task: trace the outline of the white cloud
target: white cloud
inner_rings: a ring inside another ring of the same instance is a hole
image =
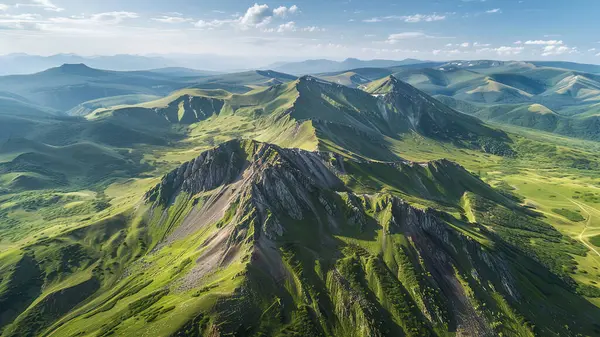
[[[451,56],[461,54],[464,52],[458,49],[447,50],[443,50],[437,49],[432,51],[432,54],[437,56],[442,54],[447,56]]]
[[[244,27],[248,27],[252,26],[257,27],[267,25],[271,20],[274,12],[270,10],[268,5],[264,4],[263,5],[259,5],[255,3],[252,7],[248,8],[246,12],[243,16],[239,18],[239,23]]]
[[[495,53],[501,56],[505,56],[516,55],[520,54],[526,48],[522,47],[500,46],[502,47],[494,48],[484,48],[476,50],[476,53],[483,53],[490,52]]]
[[[9,7],[8,5],[4,4],[0,4],[0,11],[6,11]]]
[[[571,54],[578,53],[578,51],[576,47],[571,48],[571,47],[566,46],[554,45],[549,45],[545,46],[543,51],[542,56],[549,56],[554,55]]]
[[[37,14],[27,13],[21,14],[0,14],[0,30],[41,30],[45,27],[41,23],[41,15]]]
[[[397,49],[377,48],[361,48],[362,52],[372,52],[377,54],[394,53],[399,53],[403,54],[410,53],[418,53],[422,52],[418,50],[404,49]]]
[[[273,15],[276,16],[284,18],[291,14],[295,14],[300,11],[299,10],[298,6],[294,5],[293,5],[289,7],[281,6],[273,10]]]
[[[594,52],[598,49],[594,48],[592,48],[587,51],[589,52]]]
[[[445,15],[431,14],[432,15],[414,14],[416,15],[404,16],[400,17],[400,19],[408,23],[429,22],[445,20],[446,16]]]
[[[199,20],[194,25],[195,27],[203,29],[212,29],[221,27],[227,24],[230,24],[235,22],[235,20],[213,20],[209,21]]]
[[[402,40],[421,38],[428,38],[429,36],[421,32],[404,32],[402,33],[390,34],[385,42],[389,44],[393,44],[397,43]]]
[[[309,32],[322,32],[326,30],[317,26],[309,26],[307,27],[302,28],[302,31]]]
[[[488,14],[502,13],[502,12],[500,8],[494,8],[496,9],[491,9],[486,11],[487,15]]]
[[[291,21],[284,24],[279,25],[278,29],[277,30],[278,33],[291,32],[298,30],[294,21]]]
[[[464,48],[468,48],[470,45],[471,44],[467,42],[463,42],[465,43],[460,44],[460,47]]]
[[[564,44],[562,40],[529,40],[524,43],[527,45],[562,45]]]
[[[272,32],[276,29],[266,27],[272,22],[274,17],[282,18],[292,14],[299,13],[300,10],[298,6],[294,5],[289,7],[281,6],[272,10],[267,4],[261,4],[255,3],[253,6],[249,7],[243,15],[238,14],[234,14],[232,19],[227,19],[221,20],[217,19],[213,20],[200,20],[194,24],[197,27],[203,29],[213,29],[228,25],[245,30],[252,28],[259,28],[264,32]]]
[[[154,21],[165,23],[175,24],[179,23],[183,23],[191,21],[191,19],[190,18],[186,18],[179,16],[168,16],[164,15],[159,17],[151,19]]]
[[[61,8],[57,6],[50,0],[31,0],[31,3],[19,3],[15,5],[17,8],[22,7],[37,7],[42,8],[47,11],[60,12],[64,10],[64,8]]]
[[[473,45],[473,47],[488,47],[492,45],[490,44],[484,43],[474,42]]]
[[[383,21],[400,20],[409,23],[429,22],[445,20],[447,15],[440,15],[436,13],[432,14],[417,14],[405,16],[399,16],[395,15],[382,17],[375,17],[367,19],[362,20],[363,22],[370,23],[382,22]]]
[[[514,43],[514,44],[519,45],[523,44],[524,43],[520,40],[519,40],[515,42]]]
[[[121,11],[119,12],[111,12],[99,13],[91,15],[90,20],[94,22],[100,23],[111,24],[117,24],[127,19],[134,19],[139,17],[138,13]]]

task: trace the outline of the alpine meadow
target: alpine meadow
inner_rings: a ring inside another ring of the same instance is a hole
[[[547,337],[600,336],[600,41],[597,33],[600,2],[588,0],[566,2],[535,0],[313,1],[180,0],[160,1],[0,0],[0,337],[385,337]]]

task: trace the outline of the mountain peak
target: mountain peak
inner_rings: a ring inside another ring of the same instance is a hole
[[[396,92],[404,88],[412,87],[401,81],[393,75],[390,75],[384,78],[373,82],[368,85],[365,89],[368,93],[376,95],[382,95],[387,94],[391,92]]]
[[[73,75],[86,76],[95,76],[106,73],[104,71],[89,67],[85,64],[81,63],[73,64],[66,63],[58,67],[49,69],[43,73],[57,73]]]

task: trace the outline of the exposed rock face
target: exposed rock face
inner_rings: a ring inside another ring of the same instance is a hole
[[[406,292],[406,301],[415,301],[413,307],[432,324],[451,321],[462,334],[491,335],[487,318],[471,306],[469,295],[460,283],[462,273],[478,280],[487,291],[500,291],[515,302],[520,299],[508,264],[501,258],[488,252],[479,243],[449,226],[446,214],[429,209],[422,210],[391,194],[357,194],[346,187],[339,177],[345,175],[344,159],[330,154],[283,148],[259,142],[234,140],[207,151],[165,176],[159,184],[145,195],[148,202],[168,206],[175,196],[184,193],[190,198],[199,193],[210,194],[202,205],[195,207],[174,232],[175,239],[189,235],[224,217],[227,222],[201,246],[204,252],[185,278],[185,283],[194,288],[206,276],[226,267],[235,261],[248,263],[276,280],[300,277],[291,275],[277,247],[285,242],[313,246],[317,249],[332,250],[341,249],[331,235],[343,235],[349,230],[359,232],[381,231],[380,249],[388,255],[384,258],[370,256],[364,263],[359,259],[352,263],[362,266],[368,282],[389,286],[391,282],[399,282],[396,288]],[[337,315],[344,325],[361,327],[354,330],[344,330],[347,335],[384,335],[385,328],[372,320],[380,315],[378,305],[364,295],[344,269],[335,268],[326,271],[323,280],[335,302],[334,312],[320,312],[319,315]],[[442,182],[454,179],[477,181],[465,185],[481,183],[461,167],[449,161],[442,160],[422,165],[411,163],[389,163],[394,168],[419,170],[428,169]],[[420,336],[425,326],[408,322],[401,328]],[[429,280],[410,274],[409,267],[431,274]],[[397,270],[399,280],[389,281],[389,270]],[[400,246],[393,238],[399,236],[406,238],[408,245]],[[303,238],[289,237],[299,230],[307,231]],[[496,275],[492,279],[483,275]],[[304,242],[308,236],[312,242]]]

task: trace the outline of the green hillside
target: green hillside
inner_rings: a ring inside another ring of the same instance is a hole
[[[583,334],[593,330],[593,320],[585,320],[599,310],[569,292],[569,283],[551,273],[552,267],[541,265],[543,250],[518,241],[512,243],[510,233],[517,230],[509,219],[489,220],[480,207],[494,208],[498,215],[511,214],[535,226],[518,232],[556,249],[561,245],[579,255],[583,250],[528,212],[455,164],[443,161],[426,164],[357,162],[334,155],[283,149],[272,145],[250,141],[232,141],[210,150],[163,177],[160,183],[145,194],[142,208],[125,210],[105,220],[31,243],[24,255],[6,255],[2,260],[4,268],[11,268],[2,293],[4,304],[16,295],[16,279],[40,275],[40,282],[19,285],[41,299],[20,298],[20,310],[2,315],[14,321],[3,329],[6,336],[47,333],[54,335],[85,334],[105,335],[149,331],[163,335],[203,334],[213,331],[242,334],[351,335],[375,335],[391,332],[414,336],[445,335],[451,331],[472,335],[488,334],[529,335],[568,331],[552,318],[559,314],[579,318],[579,325],[568,328]],[[454,208],[460,217],[418,206],[424,203]],[[533,296],[546,304],[542,309],[523,299]],[[531,293],[529,287],[547,287],[543,292]],[[480,220],[481,224],[469,222],[467,213]],[[129,269],[124,279],[116,276]],[[404,195],[417,203],[405,202]],[[57,266],[50,257],[59,258]],[[364,180],[356,185],[353,179]],[[548,278],[555,280],[549,287]]]
[[[563,123],[594,117],[574,112],[569,117],[540,103],[485,103],[437,93],[434,97],[400,79],[463,94],[477,87],[488,100],[491,84],[503,92],[506,86],[535,97],[548,91],[536,71],[535,80],[509,74],[479,73],[480,69],[532,69],[530,65],[492,61],[444,69],[404,69],[405,74],[389,73],[372,82],[368,74],[386,73],[373,68],[333,75],[293,77],[268,70],[197,78],[193,87],[176,90],[149,101],[137,101],[138,96],[118,96],[85,103],[79,108],[95,107],[86,117],[64,115],[52,109],[28,112],[28,98],[11,93],[1,95],[21,105],[0,115],[0,140],[0,336],[443,336],[593,336],[599,334],[600,300],[597,243],[600,234],[599,143],[556,135],[577,125]],[[106,76],[93,69],[83,69],[86,77]],[[548,69],[555,84],[562,82],[560,72]],[[490,126],[470,114],[493,122]],[[573,97],[584,97],[581,89]]]
[[[595,106],[600,102],[600,78],[597,74],[580,72],[591,67],[563,64],[565,68],[549,67],[561,65],[563,63],[482,61],[455,61],[427,68],[400,68],[370,69],[367,78],[373,80],[380,80],[391,74],[395,77],[428,93],[457,110],[477,117],[486,121],[502,123],[526,127],[573,137],[595,140],[599,139]],[[337,80],[341,84],[356,88],[357,84],[345,79],[346,74],[359,73],[355,70],[345,73],[336,73],[321,75],[323,79]],[[542,116],[535,111],[540,105],[554,113],[553,116],[548,115]]]

